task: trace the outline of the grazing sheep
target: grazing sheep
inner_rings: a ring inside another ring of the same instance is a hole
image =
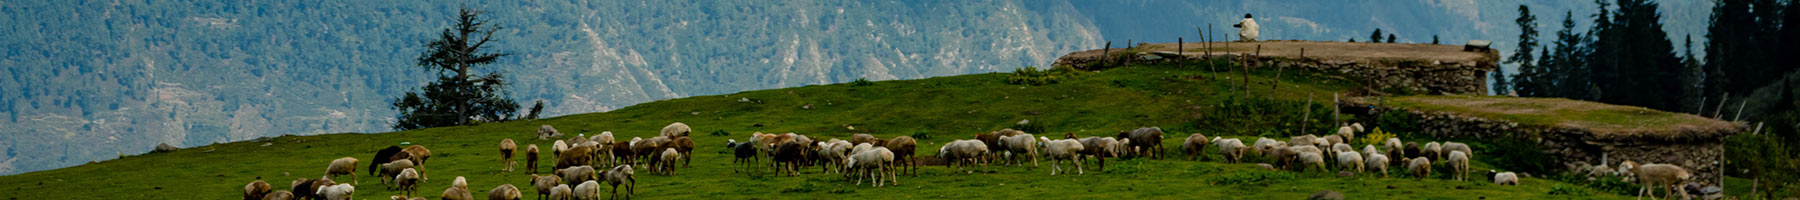
[[[870,143],[876,140],[877,138],[869,134],[857,133],[859,134],[853,134],[849,141],[854,145],[858,145],[866,143]]]
[[[594,146],[583,145],[579,145],[570,148],[559,156],[555,166],[553,169],[563,169],[575,166],[585,166],[590,165],[593,159],[591,151],[595,151]]]
[[[846,165],[853,170],[847,170],[863,174],[869,174],[872,179],[872,185],[879,188],[882,184],[882,176],[887,175],[888,179],[893,181],[893,185],[898,185],[897,180],[892,176],[889,168],[890,164],[894,160],[893,153],[884,147],[874,147],[868,150],[859,151],[847,158]],[[860,185],[863,176],[857,175],[856,183]]]
[[[1464,153],[1460,151],[1451,151],[1446,162],[1451,168],[1454,175],[1454,179],[1460,181],[1464,181],[1469,169],[1469,157]]]
[[[563,183],[578,182],[589,180],[595,180],[595,169],[589,166],[578,166],[557,170],[556,172],[561,178]]]
[[[1213,145],[1219,149],[1224,159],[1227,163],[1236,163],[1241,162],[1245,151],[1247,150],[1240,139],[1228,139],[1214,138]]]
[[[635,155],[653,165],[659,160],[654,157],[664,148],[663,145],[669,142],[670,138],[662,136],[658,136],[645,139],[641,141],[632,144],[632,149]],[[656,171],[653,167],[651,171]]]
[[[246,200],[260,200],[270,193],[273,188],[270,184],[264,181],[260,180],[258,176],[258,180],[251,182],[244,186],[243,197]]]
[[[1298,169],[1303,172],[1308,170],[1306,169],[1312,169],[1325,170],[1325,164],[1324,158],[1320,152],[1300,152],[1297,159],[1301,167]]]
[[[1118,157],[1124,145],[1115,138],[1107,137],[1087,137],[1079,140],[1085,148],[1081,151],[1083,160],[1078,162],[1085,162],[1085,158],[1091,157],[1098,159],[1098,165],[1100,170],[1104,171],[1104,161],[1106,157]]]
[[[1316,139],[1319,138],[1315,135],[1308,134],[1308,135],[1295,136],[1291,137],[1288,143],[1291,146],[1311,146],[1315,145]]]
[[[590,136],[588,142],[596,144],[597,146],[594,157],[599,161],[594,163],[598,165],[615,165],[617,161],[612,154],[613,152],[609,150],[616,142],[612,132],[608,131],[603,131],[603,132],[594,136]]]
[[[316,194],[326,200],[351,200],[355,190],[354,186],[349,184],[335,184],[320,188]]]
[[[513,171],[514,164],[513,160],[513,153],[517,148],[517,146],[512,139],[506,138],[501,141],[499,148],[502,158],[503,156],[504,171]]]
[[[1426,157],[1427,155],[1422,154],[1423,151],[1417,143],[1413,142],[1406,142],[1403,146],[1402,155],[1413,157]],[[1407,157],[1401,157],[1404,158],[1409,158]]]
[[[979,140],[954,140],[940,148],[937,156],[949,163],[945,167],[953,166],[957,166],[959,171],[963,171],[963,167],[972,166],[982,161],[981,158],[985,157],[989,151],[985,143]],[[971,173],[974,171],[965,171]]]
[[[1402,159],[1402,162],[1408,163],[1407,168],[1411,175],[1415,177],[1415,179],[1423,179],[1428,177],[1431,172],[1430,159],[1426,157],[1421,156],[1421,157]]]
[[[1364,171],[1365,167],[1365,163],[1363,158],[1360,153],[1347,151],[1345,152],[1341,152],[1337,154],[1336,158],[1341,169],[1359,173]]]
[[[1065,160],[1074,162],[1079,175],[1085,173],[1081,164],[1078,160],[1080,153],[1084,148],[1080,141],[1073,139],[1050,140],[1046,137],[1040,137],[1039,140],[1044,143],[1045,148],[1044,155],[1053,161],[1053,170],[1051,175],[1056,175],[1059,170],[1061,172],[1060,163]]]
[[[598,189],[599,183],[594,180],[589,180],[579,184],[573,188],[573,199],[578,200],[598,200]]]
[[[421,145],[413,145],[402,150],[411,157],[407,158],[412,161],[420,174],[421,180],[429,180],[425,162],[431,157],[431,151]]]
[[[327,168],[327,175],[335,178],[340,175],[351,175],[353,179],[353,184],[357,182],[354,167],[358,161],[358,160],[352,157],[343,157],[332,161]]]
[[[1455,142],[1444,142],[1441,146],[1441,151],[1444,151],[1445,154],[1451,151],[1459,151],[1464,153],[1467,157],[1473,158],[1473,151],[1467,144]]]
[[[453,187],[446,188],[441,195],[441,199],[446,200],[475,200],[471,192],[465,187]]]
[[[275,191],[267,194],[259,200],[292,200],[296,198],[295,194],[289,191],[285,190],[281,190],[279,191]]]
[[[546,140],[552,138],[556,138],[561,137],[564,135],[558,131],[550,125],[541,125],[537,131],[536,134],[538,140]]]
[[[1325,141],[1326,141],[1324,144],[1332,145],[1341,144],[1348,142],[1349,141],[1342,137],[1344,136],[1338,135],[1327,135],[1329,136],[1325,136],[1319,137]]]
[[[554,200],[568,200],[572,199],[574,193],[571,186],[567,184],[561,184],[550,188],[549,199]]]
[[[885,141],[883,146],[889,149],[894,154],[897,167],[909,167],[912,171],[908,173],[916,175],[917,171],[918,163],[914,161],[913,157],[916,151],[917,141],[913,138],[909,136],[896,136],[895,138]]]
[[[733,163],[738,165],[734,165],[733,172],[738,172],[742,168],[753,166],[752,162],[758,162],[756,154],[757,149],[754,144],[747,142],[738,142],[734,139],[729,139],[726,147],[733,150],[734,158]]]
[[[689,167],[691,162],[691,154],[695,146],[693,140],[686,136],[675,137],[670,143],[673,145],[668,145],[668,148],[673,148],[671,149],[676,150],[683,159],[683,164],[682,164],[684,168]]]
[[[464,176],[459,176],[454,179],[453,178],[452,187],[457,187],[462,188],[466,190],[468,185],[467,181]]]
[[[588,142],[588,138],[584,134],[580,134],[569,138],[565,140],[571,148]]]
[[[659,156],[660,161],[658,165],[661,169],[654,171],[658,171],[665,175],[674,176],[676,168],[675,166],[675,162],[683,157],[675,148],[666,148]]]
[[[296,197],[299,199],[316,199],[320,198],[317,191],[321,188],[330,185],[337,184],[333,181],[326,178],[328,177],[321,177],[321,179],[311,180],[304,178],[297,179],[291,183],[291,189]]]
[[[381,164],[381,169],[378,177],[382,182],[384,184],[388,184],[387,180],[392,178],[401,173],[406,169],[411,169],[414,167],[413,163],[409,160],[397,160],[389,163]]]
[[[530,183],[534,188],[539,198],[537,199],[545,199],[550,193],[552,187],[562,184],[562,179],[558,176],[541,176],[534,174],[531,175]]]
[[[1620,163],[1614,174],[1623,177],[1622,180],[1629,182],[1635,182],[1636,175],[1633,171],[1639,164],[1631,160],[1627,160]],[[1603,161],[1605,158],[1603,155]]]
[[[614,159],[613,165],[626,164],[635,164],[635,151],[632,150],[629,142],[616,142],[610,146],[609,144],[611,159]],[[604,152],[608,150],[600,149]]]
[[[1273,150],[1268,153],[1268,156],[1275,164],[1283,169],[1287,169],[1291,168],[1297,158],[1298,152],[1295,147],[1281,145],[1273,146]]]
[[[1332,153],[1351,152],[1355,152],[1354,148],[1348,144],[1342,143],[1336,143],[1331,146]]]
[[[1387,170],[1390,162],[1388,156],[1381,154],[1369,154],[1367,159],[1365,163],[1365,167],[1369,170],[1375,171],[1381,173],[1383,178],[1388,177]]]
[[[1686,188],[1676,186],[1690,180],[1692,176],[1689,171],[1682,167],[1674,165],[1664,164],[1644,164],[1632,168],[1632,173],[1636,175],[1641,187],[1638,195],[1640,199],[1647,192],[1652,193],[1652,199],[1655,199],[1653,189],[1658,186],[1663,186],[1665,190],[1665,199],[1669,198],[1668,195],[1679,194],[1685,199],[1691,198],[1687,194]],[[1680,192],[1672,192],[1669,190],[1675,190]]]
[[[687,125],[681,122],[675,122],[668,125],[661,129],[661,136],[665,136],[673,138],[679,136],[688,136],[692,129]]]
[[[982,142],[984,147],[989,148],[986,152],[994,152],[996,155],[997,153],[1007,151],[999,146],[999,139],[1000,135],[998,133],[988,132],[983,132],[981,133],[976,133],[974,138],[978,141]],[[995,155],[982,155],[985,157],[981,159],[990,159],[990,157]]]
[[[561,140],[557,140],[552,143],[553,152],[553,156],[560,157],[561,153],[567,150],[572,147],[568,145],[565,141]]]
[[[526,148],[526,159],[527,163],[528,173],[536,173],[536,169],[538,168],[539,150],[536,144],[529,144]]]
[[[1517,175],[1513,172],[1494,173],[1491,169],[1490,172],[1495,174],[1492,176],[1494,184],[1499,185],[1519,185],[1519,179]]]
[[[1162,141],[1164,133],[1160,127],[1144,127],[1126,132],[1120,132],[1117,137],[1119,139],[1129,139],[1134,142],[1130,142],[1131,151],[1135,155],[1141,157],[1150,157],[1153,159],[1161,159],[1161,155],[1163,151]],[[1150,154],[1148,156],[1142,155],[1146,153]]]
[[[1200,133],[1195,133],[1186,138],[1183,144],[1183,151],[1190,156],[1190,160],[1194,160],[1197,161],[1204,157],[1202,155],[1206,146],[1213,141],[1208,139],[1207,137]]]
[[[1421,150],[1422,155],[1427,156],[1433,159],[1442,160],[1444,155],[1441,144],[1438,142],[1432,141],[1434,142],[1429,142],[1424,145]]]
[[[1361,152],[1362,154],[1367,155],[1376,154],[1380,154],[1381,153],[1378,148],[1377,148],[1373,145],[1365,145]]]
[[[1406,158],[1407,154],[1404,154],[1405,145],[1400,139],[1396,138],[1390,138],[1383,143],[1385,150],[1386,156],[1390,158]],[[1390,165],[1395,165],[1400,164],[1398,160],[1394,160],[1394,163],[1390,163]]]
[[[1259,137],[1249,151],[1259,156],[1266,156],[1274,151],[1277,146],[1285,146],[1285,144],[1279,141],[1272,139]]]
[[[818,142],[819,149],[816,150],[817,157],[822,161],[822,173],[828,173],[834,169],[838,170],[841,174],[844,167],[845,158],[846,160],[851,143],[844,140],[833,139],[833,140],[825,142]]]
[[[1341,136],[1346,141],[1353,141],[1355,134],[1360,128],[1355,128],[1360,126],[1360,124],[1354,124],[1355,127],[1349,126],[1343,126],[1338,129],[1337,134]]]
[[[625,184],[628,192],[626,196],[628,200],[633,192],[634,194],[635,182],[634,173],[630,165],[619,165],[610,170],[600,172],[601,178],[609,183],[613,187],[612,192],[612,198],[616,199],[618,195],[616,191],[621,184]]]
[[[417,188],[419,183],[419,175],[417,171],[411,168],[407,168],[394,177],[395,184],[400,190],[404,190],[406,195],[413,195],[417,192]]]
[[[775,153],[773,157],[776,167],[776,172],[792,176],[798,175],[799,167],[798,165],[803,162],[805,151],[804,144],[794,143],[782,143],[775,149]]]
[[[522,199],[522,194],[519,189],[511,184],[504,184],[491,189],[488,195],[488,200],[518,200]]]
[[[1007,165],[1010,166],[1015,163],[1023,165],[1023,159],[1030,159],[1034,167],[1038,166],[1038,146],[1035,139],[1032,134],[1025,133],[1012,136],[1002,136],[1000,139],[1000,145],[1006,149],[1008,153],[1007,157]]]
[[[391,162],[391,161],[396,160],[395,157],[403,151],[403,148],[396,146],[390,146],[381,150],[372,158],[367,170],[370,175],[379,175],[379,165]],[[405,157],[401,157],[403,160]]]

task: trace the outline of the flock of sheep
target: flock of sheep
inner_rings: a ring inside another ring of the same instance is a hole
[[[1447,168],[1452,180],[1465,181],[1470,170],[1469,163],[1475,153],[1469,145],[1455,142],[1429,142],[1422,145],[1391,138],[1378,145],[1368,144],[1359,151],[1349,144],[1363,128],[1359,123],[1339,127],[1336,134],[1324,136],[1308,135],[1291,137],[1286,141],[1260,137],[1247,146],[1243,139],[1205,136],[1196,132],[1181,142],[1183,153],[1191,160],[1200,160],[1210,150],[1216,151],[1225,163],[1238,163],[1252,158],[1268,162],[1257,164],[1270,170],[1327,171],[1334,167],[1341,175],[1370,172],[1386,177],[1389,166],[1400,167],[1417,180],[1430,176],[1434,167]],[[599,199],[600,183],[612,186],[612,198],[617,198],[619,186],[625,186],[627,199],[635,190],[634,165],[640,165],[651,173],[673,176],[678,168],[685,168],[695,147],[687,125],[677,122],[664,127],[659,136],[616,141],[611,132],[554,141],[551,149],[555,165],[550,175],[536,175],[540,149],[534,144],[525,146],[526,168],[531,172],[530,181],[540,199]],[[866,177],[873,186],[898,185],[897,173],[917,174],[919,161],[913,158],[918,141],[908,136],[880,139],[868,134],[855,134],[848,140],[834,138],[818,141],[797,133],[768,134],[755,132],[744,143],[731,138],[726,146],[734,156],[734,172],[749,171],[759,172],[769,168],[775,173],[792,176],[810,166],[820,166],[821,173],[838,173],[860,185]],[[974,138],[953,140],[939,148],[936,157],[960,171],[979,165],[1039,165],[1039,159],[1050,159],[1052,176],[1069,171],[1061,166],[1064,161],[1073,163],[1076,174],[1085,174],[1083,163],[1091,157],[1102,171],[1107,157],[1162,158],[1164,132],[1157,126],[1119,132],[1116,137],[1076,137],[1072,132],[1057,140],[1012,129],[974,134]],[[330,200],[349,200],[355,189],[354,185],[337,183],[332,180],[346,174],[356,183],[355,167],[359,160],[350,156],[330,161],[324,178],[293,180],[291,190],[273,191],[270,184],[259,179],[244,186],[244,199],[249,200],[325,199]],[[416,196],[419,182],[427,179],[425,166],[432,153],[420,144],[402,148],[394,145],[377,152],[368,168],[389,188],[404,191],[392,199],[426,199]],[[1627,160],[1616,170],[1605,171],[1643,182],[1639,196],[1659,185],[1668,190],[1692,178],[1685,168],[1666,164],[1637,164]],[[465,178],[460,176],[440,195],[447,200],[473,200]],[[514,171],[514,154],[518,146],[512,139],[504,139],[498,144],[504,171]],[[519,199],[523,197],[518,187],[505,183],[490,190],[488,199]],[[1518,185],[1520,176],[1516,173],[1490,171],[1486,175],[1497,185]],[[561,137],[554,129],[546,125],[539,128],[539,140]]]

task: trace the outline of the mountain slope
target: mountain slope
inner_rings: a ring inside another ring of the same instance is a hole
[[[1179,139],[1193,132],[1215,132],[1189,123],[1206,115],[1227,112],[1217,104],[1242,97],[1229,86],[1242,82],[1207,77],[1210,72],[1166,66],[1137,66],[1066,76],[1062,83],[1039,86],[1005,84],[1008,74],[990,73],[921,79],[796,87],[655,101],[603,113],[580,114],[539,120],[437,128],[377,134],[331,134],[311,136],[286,136],[267,140],[239,142],[128,157],[75,167],[0,177],[0,188],[14,188],[0,197],[28,199],[65,196],[83,188],[117,188],[108,192],[80,193],[96,199],[161,198],[233,199],[244,183],[260,178],[279,187],[298,177],[318,177],[327,161],[348,155],[363,159],[379,148],[404,142],[429,146],[434,153],[425,173],[431,178],[419,191],[433,198],[455,176],[467,176],[476,196],[484,196],[487,189],[502,184],[526,186],[526,171],[501,172],[494,146],[503,137],[545,147],[551,142],[528,139],[539,124],[550,124],[569,134],[613,131],[620,139],[653,136],[661,126],[678,121],[692,125],[697,146],[691,168],[683,168],[673,177],[638,172],[638,198],[777,198],[801,196],[812,198],[1014,198],[1024,196],[1079,198],[1191,198],[1196,196],[1287,199],[1300,198],[1322,189],[1341,191],[1352,197],[1423,198],[1620,198],[1603,192],[1592,196],[1549,196],[1555,182],[1529,178],[1524,186],[1497,186],[1479,181],[1458,182],[1439,177],[1417,181],[1392,171],[1393,178],[1337,178],[1335,174],[1263,171],[1251,163],[1223,164],[1216,155],[1206,161],[1129,159],[1108,161],[1104,172],[1091,165],[1083,175],[1048,176],[1048,159],[1036,167],[992,167],[974,175],[936,165],[922,168],[919,176],[900,176],[899,186],[879,188],[853,185],[835,174],[821,174],[809,167],[799,177],[735,174],[723,144],[728,139],[744,139],[752,132],[797,132],[817,138],[847,138],[851,132],[869,132],[882,138],[906,135],[929,137],[920,141],[920,156],[931,156],[943,142],[970,137],[970,133],[997,130],[1024,119],[1045,126],[1048,137],[1068,132],[1084,136],[1112,136],[1115,131],[1157,125],[1169,132],[1164,144],[1179,149]],[[1331,74],[1289,73],[1281,79],[1284,100],[1300,100],[1303,93],[1324,94],[1356,86]],[[363,176],[356,194],[366,199],[399,193],[377,185],[373,177]],[[1269,88],[1273,71],[1258,70],[1251,82],[1256,89]],[[1557,190],[1584,192],[1588,189],[1565,188]],[[1267,90],[1253,90],[1254,95],[1267,95]],[[728,136],[711,135],[714,131],[727,132]],[[1478,170],[1488,166],[1477,161]],[[1455,193],[1439,192],[1459,188]]]

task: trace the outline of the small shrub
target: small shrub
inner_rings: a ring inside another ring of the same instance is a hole
[[[1392,111],[1384,112],[1377,116],[1376,123],[1376,127],[1380,127],[1385,128],[1392,133],[1397,133],[1399,137],[1410,138],[1421,138],[1416,135],[1421,130],[1417,123],[1422,119],[1408,111]]]
[[[1006,82],[1010,84],[1027,85],[1045,85],[1058,83],[1078,73],[1070,68],[1057,68],[1046,70],[1040,70],[1030,66],[1017,69],[1006,77]]]
[[[1377,145],[1381,144],[1390,138],[1394,138],[1394,134],[1383,131],[1380,127],[1376,127],[1368,134],[1363,137],[1363,144],[1368,144]]]
[[[1560,183],[1556,183],[1558,184],[1553,185],[1551,191],[1550,189],[1549,194],[1554,195],[1561,195],[1584,196],[1588,196],[1587,192],[1576,187],[1564,185]]]
[[[710,135],[715,136],[730,136],[730,133],[727,132],[722,130],[716,130],[712,132],[711,131]]]
[[[873,82],[866,80],[866,78],[858,78],[858,79],[850,83],[850,86],[869,86],[873,85]]]

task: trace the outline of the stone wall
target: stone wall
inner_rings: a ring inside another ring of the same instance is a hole
[[[1262,68],[1282,66],[1305,70],[1343,74],[1378,92],[1397,92],[1415,94],[1487,94],[1487,74],[1497,68],[1497,63],[1491,60],[1452,62],[1413,60],[1398,60],[1368,61],[1345,59],[1294,58],[1269,56],[1247,56],[1253,68]],[[1110,58],[1097,53],[1078,56],[1074,54],[1060,58],[1052,65],[1059,66],[1067,66],[1085,70],[1098,70],[1130,64],[1171,64],[1178,62],[1197,64],[1209,59],[1239,60],[1240,54],[1228,53],[1217,53],[1210,56],[1196,55],[1191,52],[1184,54],[1177,54],[1173,52],[1136,52],[1132,53],[1112,52]]]
[[[1722,167],[1724,147],[1722,137],[1707,139],[1655,139],[1601,138],[1588,131],[1574,128],[1530,125],[1524,125],[1504,120],[1487,119],[1446,112],[1423,111],[1401,108],[1380,106],[1365,99],[1345,101],[1344,113],[1357,115],[1363,121],[1371,121],[1385,112],[1406,112],[1419,117],[1418,125],[1423,135],[1446,140],[1481,141],[1511,140],[1532,142],[1540,146],[1544,153],[1555,156],[1562,167],[1573,168],[1581,163],[1599,164],[1604,154],[1609,166],[1617,166],[1619,162],[1630,160],[1640,163],[1662,163],[1679,165],[1688,169],[1694,174],[1694,181],[1709,185],[1717,185],[1723,175]],[[1739,126],[1737,132],[1743,132]]]

